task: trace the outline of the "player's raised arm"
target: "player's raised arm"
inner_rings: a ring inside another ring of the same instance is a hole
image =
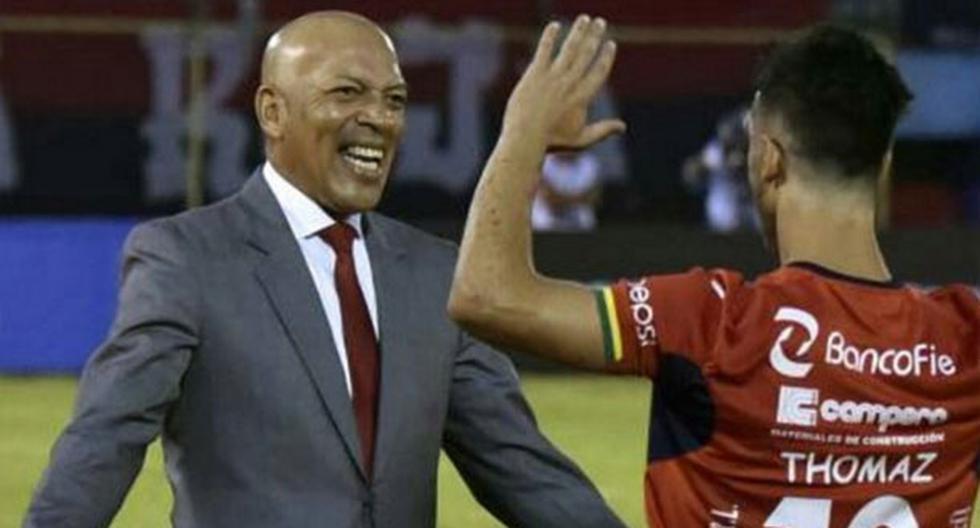
[[[532,61],[509,97],[500,138],[483,172],[469,212],[449,303],[450,315],[472,333],[495,344],[577,366],[596,369],[605,367],[603,331],[595,292],[584,285],[542,277],[533,267],[531,246],[530,205],[541,171],[544,155],[548,149],[582,149],[626,128],[622,121],[610,120],[588,123],[587,108],[610,73],[615,58],[615,44],[606,39],[606,21],[582,15],[576,19],[558,54],[554,53],[560,26],[553,22],[545,28]]]

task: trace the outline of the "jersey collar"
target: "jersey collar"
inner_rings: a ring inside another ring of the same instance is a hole
[[[904,285],[895,278],[887,281],[880,281],[857,277],[841,273],[824,267],[818,264],[806,261],[795,261],[785,265],[789,267],[804,269],[827,278],[837,280],[868,286],[893,289],[900,288]]]

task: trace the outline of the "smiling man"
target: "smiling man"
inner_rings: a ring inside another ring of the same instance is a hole
[[[266,138],[266,153],[273,168],[288,178],[291,184],[334,216],[345,216],[369,210],[376,206],[384,188],[404,126],[407,87],[401,73],[393,45],[388,37],[369,21],[350,15],[308,15],[285,27],[270,39],[263,59],[261,84],[255,97],[255,110]]]
[[[423,527],[435,525],[436,479],[440,448],[444,448],[480,502],[507,526],[622,526],[583,474],[542,437],[519,390],[516,374],[505,357],[461,332],[444,314],[456,251],[452,245],[371,211],[382,196],[405,121],[406,88],[391,41],[373,22],[349,13],[323,12],[300,17],[277,32],[266,47],[255,105],[268,160],[238,195],[215,205],[139,226],[127,242],[119,310],[109,338],[85,366],[73,419],[59,440],[27,516],[25,526],[108,526],[141,466],[147,444],[162,435],[168,475],[174,494],[173,525],[183,527]]]

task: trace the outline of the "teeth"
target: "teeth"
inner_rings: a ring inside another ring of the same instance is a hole
[[[352,156],[348,154],[344,154],[344,159],[353,166],[354,170],[359,174],[376,174],[380,169],[380,161],[366,161]]]
[[[384,151],[381,149],[363,146],[351,146],[346,149],[347,153],[356,156],[360,158],[364,158],[368,160],[379,161],[384,157]]]

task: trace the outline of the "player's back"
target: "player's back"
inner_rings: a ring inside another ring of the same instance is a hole
[[[851,280],[811,265],[790,265],[747,284],[731,272],[698,270],[685,274],[621,283],[613,288],[624,346],[622,363],[654,377],[655,390],[646,485],[648,517],[652,526],[843,528],[969,527],[977,485],[977,456],[980,440],[980,303],[972,290],[960,286],[927,291],[895,284]],[[644,329],[657,337],[643,340]]]

